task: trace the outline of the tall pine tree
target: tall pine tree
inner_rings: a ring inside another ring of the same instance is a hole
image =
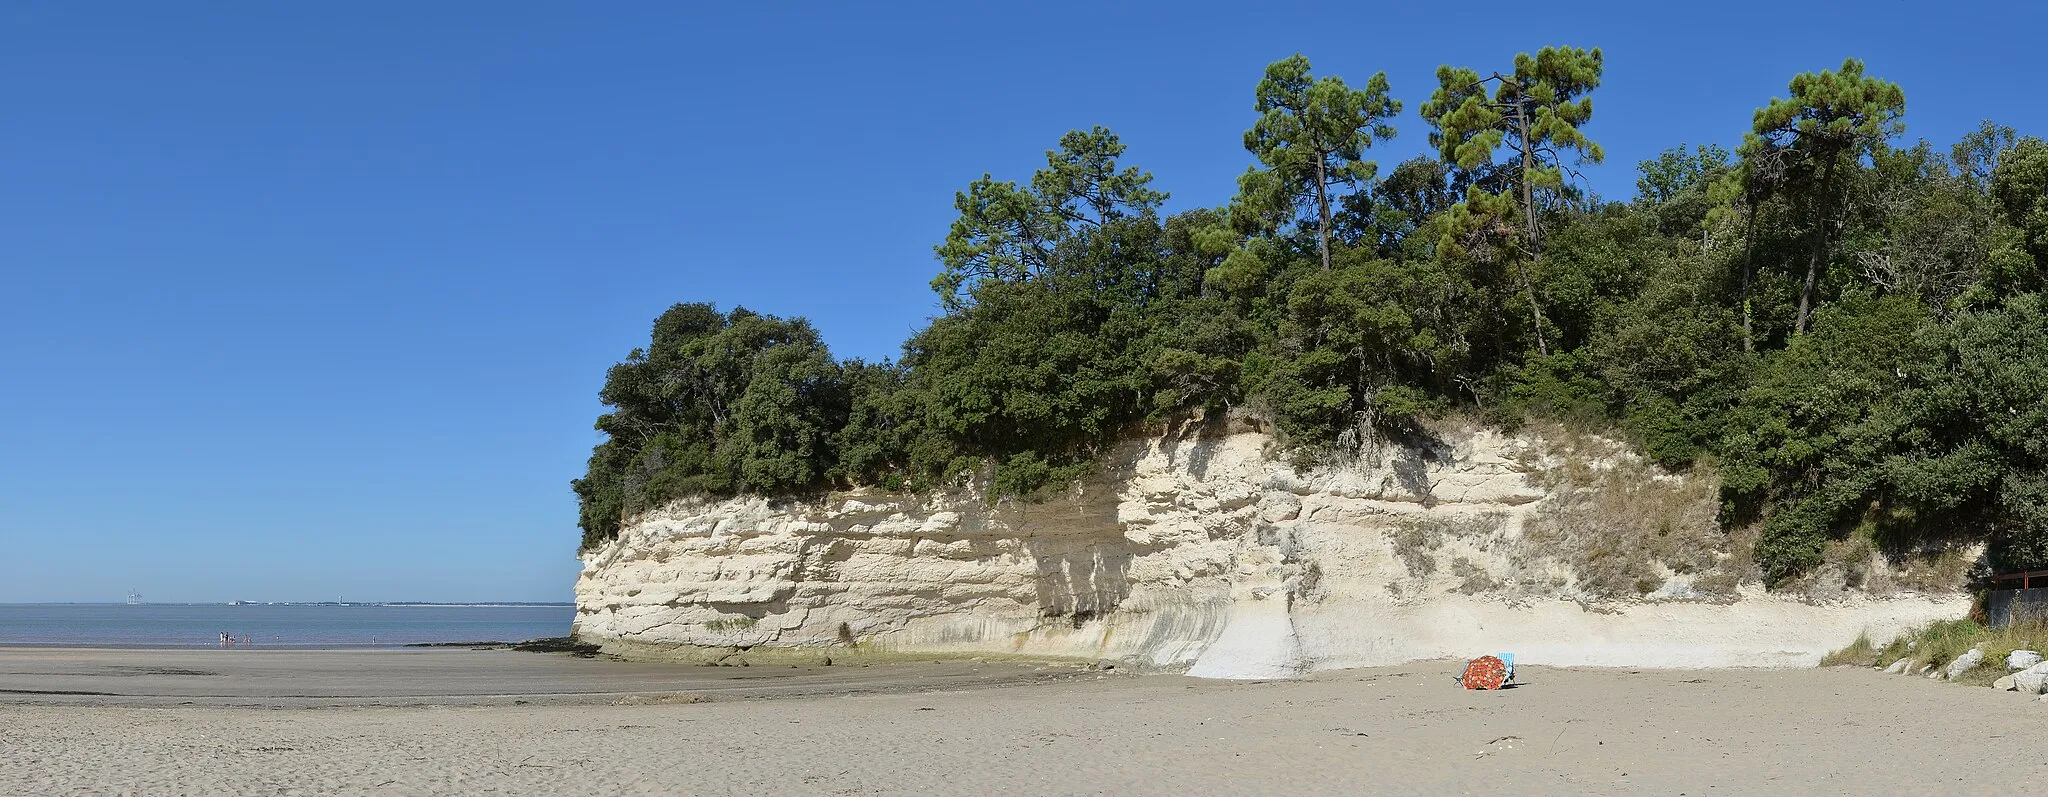
[[[1604,59],[1599,48],[1547,47],[1534,54],[1517,54],[1513,75],[1496,73],[1484,78],[1470,68],[1441,66],[1437,73],[1440,85],[1420,113],[1435,129],[1429,138],[1445,162],[1472,174],[1493,168],[1496,153],[1505,146],[1515,161],[1495,179],[1476,179],[1463,209],[1480,217],[1506,210],[1507,201],[1518,201],[1524,224],[1524,246],[1529,260],[1542,257],[1542,231],[1538,215],[1537,191],[1562,188],[1565,169],[1562,153],[1575,152],[1581,160],[1597,163],[1604,159],[1603,149],[1580,131],[1594,113],[1588,93],[1600,84]],[[1526,266],[1518,262],[1521,285],[1532,312],[1539,351],[1549,354],[1541,307]],[[1486,84],[1494,84],[1490,96]]]
[[[1795,318],[1794,334],[1804,334],[1811,318],[1818,281],[1827,264],[1839,170],[1845,158],[1852,160],[1883,147],[1888,138],[1903,132],[1904,93],[1896,83],[1865,76],[1861,60],[1846,58],[1839,72],[1823,71],[1796,75],[1790,83],[1791,97],[1774,101],[1754,114],[1754,133],[1764,143],[1787,154],[1788,159],[1799,165],[1810,189],[1809,260]]]
[[[1371,76],[1364,90],[1352,89],[1339,77],[1314,78],[1308,59],[1298,54],[1269,65],[1255,92],[1260,119],[1244,135],[1245,148],[1256,155],[1265,169],[1253,168],[1241,180],[1240,200],[1275,216],[1309,202],[1316,211],[1316,236],[1323,269],[1331,268],[1332,188],[1369,183],[1376,174],[1377,164],[1364,159],[1365,149],[1396,134],[1389,121],[1401,111],[1401,104],[1389,96],[1389,86],[1384,71]]]

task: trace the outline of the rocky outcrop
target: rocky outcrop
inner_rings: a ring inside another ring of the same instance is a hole
[[[1371,445],[1349,460],[1299,468],[1275,458],[1270,435],[1241,426],[1179,429],[1124,445],[1089,479],[1049,501],[993,503],[972,489],[951,494],[843,493],[810,503],[755,498],[678,503],[634,520],[614,540],[586,553],[577,589],[577,637],[618,650],[787,648],[1090,658],[1224,677],[1283,677],[1314,670],[1513,651],[1521,663],[1631,666],[1803,666],[1862,631],[1884,639],[1903,627],[1964,614],[1968,600],[1955,594],[1869,593],[1882,574],[1861,578],[1862,588],[1794,597],[1764,594],[1740,541],[1718,531],[1712,480],[1662,473],[1611,442],[1591,437],[1447,426],[1422,445]]]

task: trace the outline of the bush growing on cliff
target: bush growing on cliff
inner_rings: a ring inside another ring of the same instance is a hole
[[[594,450],[586,476],[571,483],[579,498],[585,546],[613,537],[621,519],[683,496],[731,494],[742,490],[776,494],[816,488],[837,461],[829,437],[847,424],[848,403],[841,365],[835,362],[808,322],[755,314],[742,308],[723,315],[707,304],[676,304],[656,320],[648,348],[636,350],[609,371],[599,397],[611,410],[599,418],[595,427],[609,437]]]
[[[1381,175],[1366,146],[1392,136],[1384,111],[1401,89],[1374,78],[1355,91],[1295,58],[1279,61],[1247,99],[1247,151],[1259,159],[1227,206],[1168,213],[1149,173],[1124,163],[1125,144],[1102,127],[1068,133],[1024,181],[980,177],[955,197],[957,216],[936,248],[941,315],[907,341],[900,362],[836,362],[806,322],[684,303],[657,318],[650,340],[608,373],[589,471],[575,482],[586,546],[611,537],[624,519],[678,497],[799,493],[860,484],[925,490],[976,474],[1003,496],[1070,483],[1120,434],[1195,411],[1256,413],[1310,455],[1378,433],[1412,434],[1420,417],[1459,407],[1510,425],[1539,415],[1618,430],[1666,468],[1708,459],[1725,478],[1723,523],[1756,536],[1755,560],[1772,583],[1800,577],[1851,538],[1898,557],[1963,540],[1988,540],[1995,568],[2048,567],[2048,310],[2041,297],[2048,259],[2048,143],[1987,123],[1943,154],[1927,143],[1896,147],[1903,95],[1856,64],[1800,77],[1739,149],[1681,145],[1639,166],[1638,196],[1620,203],[1589,195],[1554,156],[1525,166],[1510,148],[1551,139],[1597,163],[1591,103],[1603,66],[1598,52],[1560,47],[1514,60],[1519,83],[1554,88],[1523,98],[1507,88],[1473,88],[1447,67],[1425,114],[1442,158],[1413,158]],[[1487,103],[1552,102],[1569,126],[1523,131]],[[1844,107],[1813,87],[1849,80],[1877,103]],[[1802,135],[1843,121],[1846,138]]]

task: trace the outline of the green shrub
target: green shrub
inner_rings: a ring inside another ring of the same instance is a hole
[[[606,372],[597,441],[576,491],[585,548],[613,537],[624,520],[677,499],[753,493],[794,496],[859,485],[920,491],[984,474],[998,496],[1038,494],[1084,475],[1120,434],[1195,414],[1251,413],[1275,427],[1298,463],[1342,462],[1372,434],[1425,445],[1422,420],[1462,410],[1506,426],[1547,418],[1621,435],[1667,470],[1707,463],[1723,479],[1723,528],[1758,535],[1752,548],[1686,536],[1700,550],[1744,550],[1771,586],[1811,574],[1851,532],[1867,535],[1885,557],[1985,540],[1996,570],[2048,566],[2048,281],[2048,143],[1988,124],[1945,154],[1928,145],[1889,145],[1890,130],[1871,128],[1830,164],[1831,188],[1809,180],[1822,151],[1787,144],[1781,127],[1737,153],[1681,146],[1641,165],[1640,195],[1625,203],[1589,196],[1544,163],[1529,173],[1487,151],[1488,133],[1463,129],[1447,160],[1413,158],[1376,181],[1377,166],[1348,151],[1320,187],[1271,138],[1297,108],[1260,105],[1262,167],[1244,175],[1228,206],[1168,214],[1148,172],[1121,163],[1125,145],[1105,128],[1071,131],[1026,180],[975,179],[953,198],[957,215],[935,249],[939,314],[906,341],[900,361],[837,362],[808,321],[681,303],[656,318],[649,341]],[[1601,589],[1621,595],[1650,584],[1640,551],[1627,551]],[[1749,562],[1715,576],[1723,589],[1750,577]],[[1274,67],[1308,81],[1308,64],[1290,58]]]
[[[1956,681],[1961,683],[1986,684],[2007,673],[2004,662],[2015,650],[2034,650],[2040,653],[2048,642],[2048,624],[2039,623],[1993,628],[1971,619],[1934,622],[1902,633],[1882,647],[1875,647],[1866,635],[1861,635],[1847,647],[1830,653],[1822,660],[1823,665],[1888,666],[1902,659],[1909,661],[1909,670],[1925,666],[1942,667],[1973,648],[1981,650],[1984,655],[1983,663]]]

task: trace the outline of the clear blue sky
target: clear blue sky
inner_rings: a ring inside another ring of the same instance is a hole
[[[1732,143],[1791,75],[1857,56],[1908,91],[1908,135],[1946,144],[1985,117],[2048,134],[2037,74],[2044,15],[2032,5],[1871,3],[1845,14],[1815,2],[1563,5],[1526,17],[1473,1],[1450,13],[1411,4],[1164,3],[1106,9],[1093,4],[835,4],[756,11],[767,4],[353,3],[134,4],[50,2],[0,5],[0,11],[0,601],[118,600],[131,585],[153,600],[300,599],[567,600],[577,568],[574,500],[566,485],[584,466],[603,370],[644,339],[651,319],[672,301],[705,301],[812,318],[841,356],[886,357],[933,312],[931,244],[943,235],[953,192],[984,172],[1022,179],[1064,130],[1102,123],[1118,132],[1179,208],[1222,203],[1248,161],[1239,144],[1262,65],[1297,51],[1356,83],[1382,68],[1410,112],[1380,160],[1389,165],[1427,146],[1417,108],[1443,61],[1504,69],[1515,52],[1554,43],[1604,47],[1608,71],[1589,130],[1610,157],[1588,177],[1609,198],[1632,194],[1634,163],[1680,141]]]

